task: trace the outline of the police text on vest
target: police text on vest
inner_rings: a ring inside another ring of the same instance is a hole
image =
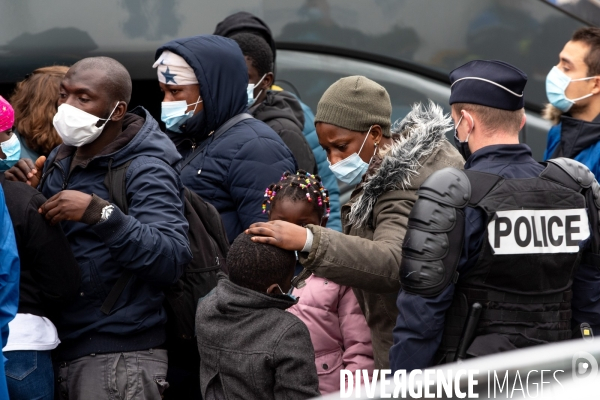
[[[567,210],[523,210],[497,211],[495,217],[488,225],[488,240],[493,252],[497,255],[518,254],[553,253],[576,253],[580,251],[579,244],[590,236],[588,217],[585,209],[571,209]]]

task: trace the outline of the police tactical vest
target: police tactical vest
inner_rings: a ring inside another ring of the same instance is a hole
[[[446,315],[443,338],[435,361],[439,363],[453,361],[470,307],[475,301],[484,306],[476,330],[476,337],[469,351],[469,355],[483,355],[505,350],[571,338],[571,288],[573,276],[580,260],[580,247],[590,236],[590,222],[588,216],[585,192],[586,187],[596,192],[600,190],[592,175],[571,173],[558,161],[549,163],[539,177],[524,179],[505,179],[496,175],[467,170],[455,175],[455,183],[445,183],[446,187],[433,188],[425,182],[422,196],[445,212],[436,211],[430,204],[429,214],[448,214],[449,204],[453,202],[457,212],[450,219],[464,218],[460,204],[468,197],[468,207],[478,207],[485,216],[485,231],[479,256],[475,264],[459,276],[456,269],[459,257],[448,250],[442,259],[434,260],[433,242],[441,243],[441,247],[463,247],[464,228],[447,228],[443,233],[430,222],[436,217],[418,218],[423,210],[411,214],[403,251],[401,274],[403,289],[420,295],[437,295],[442,290],[428,291],[435,279],[435,262],[444,267],[443,284],[444,289],[451,281],[456,284],[453,302]],[[468,194],[461,199],[457,194],[470,186]],[[444,182],[451,182],[447,173]]]

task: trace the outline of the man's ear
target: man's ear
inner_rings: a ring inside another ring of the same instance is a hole
[[[596,94],[600,93],[600,76],[596,76],[595,78],[594,76],[593,82],[594,84],[592,88],[591,93]]]
[[[526,114],[524,113],[522,117],[522,118],[520,125],[519,130],[520,132],[523,128],[526,122]]]
[[[269,294],[273,294],[273,293],[276,289],[279,290],[277,284],[271,284],[267,289],[266,293]]]
[[[271,72],[270,72],[266,74],[263,80],[263,82],[261,82],[261,89],[265,90],[269,90],[273,84],[274,82],[274,74]]]
[[[122,120],[127,112],[127,105],[124,101],[120,101],[116,107],[114,111],[110,120],[113,121],[118,121]]]

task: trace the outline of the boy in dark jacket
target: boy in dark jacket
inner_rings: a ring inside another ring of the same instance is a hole
[[[239,33],[230,37],[236,41],[240,47],[244,56],[248,70],[249,82],[247,91],[249,112],[256,118],[266,123],[279,135],[295,157],[299,168],[314,174],[318,173],[314,155],[307,141],[302,132],[305,122],[302,108],[296,97],[284,91],[274,91],[270,89],[274,81],[274,65],[272,52],[267,42],[259,36],[249,33]]]
[[[200,376],[202,398],[206,400],[220,399],[304,399],[319,396],[317,371],[314,362],[314,352],[308,330],[302,321],[285,310],[298,302],[287,293],[290,288],[296,260],[294,253],[271,246],[253,242],[250,235],[243,233],[233,243],[228,254],[229,281],[225,275],[221,275],[216,289],[198,304],[196,318],[196,330],[201,361]]]

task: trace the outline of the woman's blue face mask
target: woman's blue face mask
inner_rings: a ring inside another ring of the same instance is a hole
[[[360,154],[371,131],[372,125],[367,133],[359,151],[354,153],[342,160],[334,164],[329,163],[329,167],[330,169],[337,179],[351,186],[357,185],[367,171],[370,163],[367,163],[361,159]],[[375,145],[375,152],[377,148]]]
[[[0,147],[2,151],[6,157],[5,159],[0,158],[0,170],[6,170],[10,168],[15,165],[20,158],[21,146],[16,134],[11,133],[11,137],[6,141],[0,143]]]

